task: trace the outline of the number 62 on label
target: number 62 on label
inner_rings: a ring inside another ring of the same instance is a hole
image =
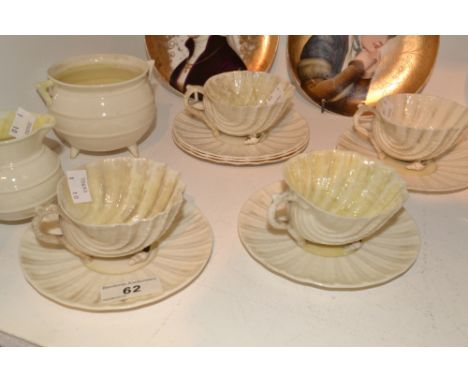
[[[157,277],[151,277],[151,278],[140,280],[135,280],[109,285],[105,285],[101,287],[101,302],[105,302],[115,300],[120,300],[150,294],[159,294],[164,292],[160,279]]]

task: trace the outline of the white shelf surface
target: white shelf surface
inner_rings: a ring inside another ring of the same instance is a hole
[[[273,346],[365,345],[384,346],[468,345],[468,190],[451,194],[436,195],[412,193],[405,206],[416,221],[422,236],[422,248],[416,263],[407,273],[385,285],[360,291],[329,291],[294,283],[268,271],[251,258],[238,239],[237,220],[240,208],[253,192],[281,178],[282,163],[253,167],[233,167],[206,162],[193,158],[176,147],[171,138],[171,124],[176,115],[183,110],[183,99],[159,85],[156,90],[157,120],[155,131],[139,145],[141,156],[164,162],[180,172],[187,187],[186,192],[202,211],[212,225],[215,240],[211,259],[201,276],[185,289],[164,301],[140,309],[113,313],[91,313],[64,307],[41,296],[24,279],[18,262],[18,244],[27,224],[0,224],[0,342],[5,345],[24,344],[20,339],[46,346]],[[47,111],[35,91],[34,84],[46,78],[46,70],[53,63],[74,55],[98,52],[119,52],[147,58],[143,36],[23,37],[2,36],[0,40],[2,55],[0,110],[15,109],[19,106],[32,111]],[[438,58],[431,77],[423,92],[449,98],[466,105],[468,99],[468,37],[442,36]],[[351,126],[351,118],[324,113],[297,93],[294,99],[295,109],[309,121],[311,138],[307,151],[335,147],[339,135]],[[64,146],[60,154],[64,171],[103,157],[81,154],[74,160],[69,159],[69,148]],[[282,36],[272,72],[287,79],[286,37]],[[126,151],[105,156],[129,156]],[[51,132],[49,138],[58,140]]]

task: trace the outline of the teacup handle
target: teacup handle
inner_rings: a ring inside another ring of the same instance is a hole
[[[368,106],[364,104],[359,104],[356,112],[353,117],[353,128],[361,135],[368,139],[371,143],[379,157],[381,159],[385,158],[385,154],[380,148],[375,141],[373,137],[373,128],[374,124],[371,122],[370,129],[366,128],[365,126],[361,124],[361,117],[364,113],[368,112],[374,114],[376,119],[380,122],[381,118],[380,113],[373,107]]]
[[[36,84],[36,88],[39,94],[43,101],[46,105],[48,107],[52,106],[53,102],[51,95],[50,97],[49,89],[54,85],[53,81],[49,80],[45,80],[47,81],[43,81]]]
[[[273,194],[271,203],[268,209],[268,213],[267,217],[268,219],[268,223],[274,228],[280,230],[286,230],[289,228],[289,224],[287,222],[278,220],[276,216],[276,213],[280,205],[295,199],[289,190],[279,194]]]
[[[297,200],[297,197],[292,192],[288,190],[280,194],[274,194],[272,197],[272,201],[268,209],[267,215],[268,223],[274,228],[280,230],[287,230],[291,236],[299,245],[304,246],[305,240],[298,234],[294,228],[290,226],[288,222],[283,221],[279,221],[276,216],[277,211],[279,206],[284,203]]]
[[[32,221],[32,228],[37,240],[41,241],[41,242],[58,246],[65,246],[63,235],[57,235],[51,234],[42,230],[42,226],[41,224],[45,217],[55,214],[55,215],[59,214],[59,210],[57,204],[51,204],[46,207],[40,206],[36,208],[36,215]]]
[[[356,112],[353,117],[353,126],[356,131],[363,136],[369,139],[371,138],[372,128],[372,124],[370,130],[363,126],[361,123],[360,119],[363,114],[367,112],[374,114],[377,118],[380,118],[380,115],[375,108],[368,106],[364,104],[360,104],[358,105],[358,109]]]
[[[202,86],[194,85],[187,85],[186,91],[184,95],[184,101],[185,109],[191,114],[198,119],[202,121],[211,129],[214,136],[219,136],[219,130],[209,120],[206,116],[203,102],[200,102],[199,99],[198,94],[204,95],[204,90]],[[193,95],[197,95],[196,102],[200,104],[201,108],[200,109],[195,107],[190,103],[190,99]]]

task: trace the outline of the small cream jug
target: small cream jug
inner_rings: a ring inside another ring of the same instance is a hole
[[[43,139],[56,123],[52,115],[37,115],[30,134],[21,138],[14,138],[9,136],[10,127],[15,115],[14,111],[6,113],[0,113],[0,221],[16,221],[33,217],[37,206],[48,204],[55,199],[57,182],[63,174],[58,156],[43,143]]]
[[[58,136],[71,145],[70,157],[74,158],[80,151],[103,152],[126,148],[135,156],[139,156],[137,143],[155,123],[156,109],[153,87],[154,81],[153,76],[154,61],[145,61],[135,57],[118,54],[94,54],[70,58],[48,68],[48,80],[35,84],[39,94],[51,113],[58,122],[54,129]]]

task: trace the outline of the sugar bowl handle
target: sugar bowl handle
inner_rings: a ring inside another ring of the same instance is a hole
[[[49,215],[55,215],[59,214],[59,207],[55,204],[51,204],[46,207],[40,206],[36,208],[36,215],[32,221],[32,228],[35,235],[38,240],[44,243],[60,246],[64,246],[64,242],[63,235],[54,235],[43,231],[41,222]]]
[[[198,94],[204,95],[204,91],[203,86],[193,85],[187,85],[186,91],[184,95],[184,100],[185,110],[195,117],[203,122],[211,129],[214,136],[218,136],[219,132],[218,130],[205,115],[205,111],[204,104],[199,99]],[[191,104],[190,100],[193,95],[197,96],[196,97],[196,102]],[[194,104],[199,104],[199,107],[195,107]]]
[[[53,82],[50,80],[45,80],[47,81],[43,81],[36,84],[36,88],[39,94],[43,101],[46,105],[48,107],[52,106],[53,102],[51,95],[50,97],[49,89],[53,86]]]

